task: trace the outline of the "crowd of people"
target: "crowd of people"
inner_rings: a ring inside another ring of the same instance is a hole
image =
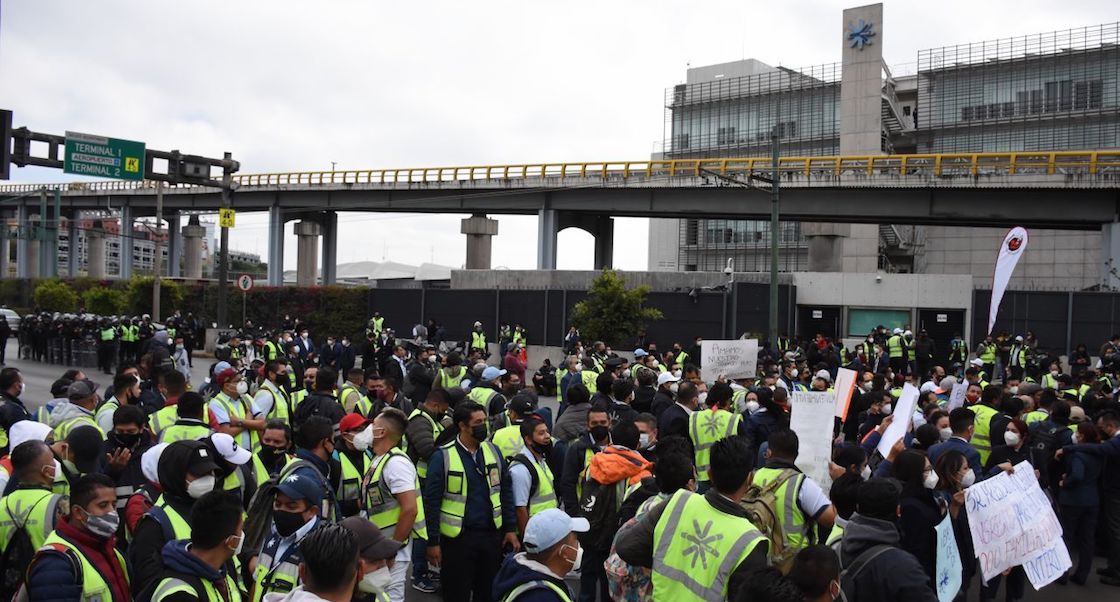
[[[1056,506],[1075,568],[1058,582],[1082,585],[1090,579],[1098,543],[1109,559],[1097,572],[1101,584],[1120,586],[1120,408],[1116,400],[1120,334],[1100,349],[1098,363],[1072,356],[1069,374],[1030,335],[984,340],[973,353],[960,336],[940,355],[924,333],[878,328],[853,350],[823,337],[763,344],[755,376],[731,380],[702,372],[702,340],[659,348],[639,332],[639,347],[624,355],[569,330],[559,373],[547,361],[528,384],[525,329],[505,327],[493,347],[479,322],[464,342],[448,341],[438,323],[415,326],[409,338],[398,337],[376,313],[356,350],[349,336],[312,338],[306,326],[286,316],[269,332],[249,325],[221,340],[207,380],[192,384],[182,316],[160,324],[93,320],[112,344],[101,366],[113,375],[104,388],[80,367],[68,368],[47,391],[26,390],[18,368],[0,369],[0,565],[0,598],[23,595],[32,600],[403,600],[409,588],[451,601],[694,600],[790,601],[847,599],[851,601],[935,600],[936,525],[949,516],[963,563],[960,598],[1021,600],[1026,577],[1019,567],[986,582],[977,574],[964,490],[1028,460]],[[831,391],[839,366],[857,370],[858,385],[846,416],[836,421],[829,483],[818,483],[799,468],[800,439],[788,420],[795,391]],[[911,417],[891,413],[906,383],[920,387],[921,401]],[[908,421],[907,433],[885,457],[874,450],[895,420]],[[948,399],[957,383],[967,383],[964,404],[950,409]],[[558,407],[541,400],[555,390]]]

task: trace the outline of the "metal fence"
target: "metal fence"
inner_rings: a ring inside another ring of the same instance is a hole
[[[1079,344],[1084,344],[1090,353],[1095,355],[1100,346],[1115,333],[1120,333],[1120,292],[1071,292],[1007,291],[1002,301],[993,333],[1005,332],[1013,336],[1031,330],[1040,342],[1040,348],[1054,353],[1066,355]],[[974,339],[981,340],[986,331],[991,297],[991,290],[975,290],[973,298],[973,327]]]

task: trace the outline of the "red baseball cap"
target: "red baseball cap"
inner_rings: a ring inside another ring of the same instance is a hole
[[[339,426],[340,432],[347,432],[361,429],[372,422],[372,421],[357,413],[352,413],[347,415],[340,421]]]
[[[218,387],[222,387],[230,380],[238,376],[238,372],[232,368],[227,368],[216,374],[215,381]]]

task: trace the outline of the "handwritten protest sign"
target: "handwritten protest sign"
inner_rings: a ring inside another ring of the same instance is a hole
[[[796,391],[792,393],[790,427],[798,436],[799,450],[796,465],[826,491],[831,485],[828,468],[831,459],[835,398],[832,393],[819,391]]]
[[[968,387],[968,382],[956,383],[951,392],[948,403],[946,407],[946,411],[951,411],[964,405],[966,392]]]
[[[888,457],[891,447],[905,435],[912,421],[912,417],[920,394],[919,390],[910,383],[906,383],[898,400],[894,405],[893,414],[894,418],[883,434],[877,449],[884,458]]]
[[[849,405],[853,395],[856,377],[856,371],[844,368],[839,368],[837,372],[835,387],[835,416],[842,419],[846,418]]]
[[[937,543],[936,569],[937,591],[939,602],[951,602],[956,596],[962,586],[962,565],[949,513],[942,520],[936,527]]]
[[[758,352],[758,341],[754,339],[741,339],[737,340],[702,340],[701,349],[704,375],[707,380],[715,380],[719,375],[729,379],[752,378],[756,376]]]
[[[1045,494],[1038,485],[1032,465],[1025,461],[1016,465],[1013,474],[1002,473],[965,489],[965,501],[973,543],[983,576],[987,580],[1014,566],[1022,565],[1032,585],[1038,589],[1056,580],[1072,566],[1068,552],[1062,540],[1062,528]]]

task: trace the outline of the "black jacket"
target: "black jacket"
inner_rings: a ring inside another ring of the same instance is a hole
[[[674,405],[675,401],[671,392],[665,389],[659,388],[654,395],[651,405],[651,411],[655,416],[660,417],[665,410]]]
[[[871,561],[853,580],[851,591],[845,591],[847,599],[862,602],[936,602],[938,598],[926,572],[913,555],[899,547],[899,532],[893,523],[883,520],[864,517],[855,512],[849,520],[842,537],[840,554],[842,568],[853,564],[862,553],[877,545],[888,545],[892,548]]]
[[[661,414],[658,421],[658,438],[661,439],[672,436],[680,436],[688,439],[688,422],[690,414],[682,407],[675,403]]]
[[[570,443],[565,456],[564,465],[558,485],[558,492],[563,503],[565,512],[573,516],[579,516],[579,502],[576,492],[576,484],[586,464],[586,453],[589,448],[597,454],[602,449],[593,443],[590,435],[582,435]]]
[[[294,414],[292,422],[296,429],[311,416],[321,416],[331,420],[336,427],[347,412],[334,396],[326,392],[318,391],[309,395],[297,408]]]

